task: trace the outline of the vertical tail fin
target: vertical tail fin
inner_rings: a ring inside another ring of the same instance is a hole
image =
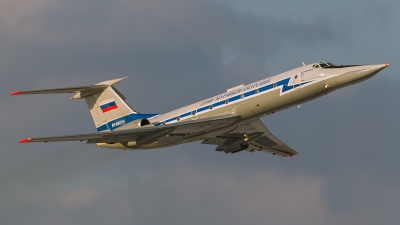
[[[99,132],[108,130],[112,131],[124,125],[136,120],[140,119],[144,119],[158,115],[156,114],[141,114],[132,109],[124,100],[126,99],[116,88],[112,86],[116,83],[122,80],[128,78],[126,77],[122,78],[106,81],[96,84],[97,85],[107,85],[107,87],[99,91],[95,92],[80,92],[71,98],[74,99],[85,98],[89,109],[96,127]]]

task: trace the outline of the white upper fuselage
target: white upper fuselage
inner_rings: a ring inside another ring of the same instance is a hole
[[[186,120],[193,120],[211,117],[229,115],[240,116],[244,119],[255,117],[260,117],[310,100],[321,96],[336,89],[362,81],[371,77],[389,64],[380,64],[356,66],[328,66],[331,64],[319,63],[315,63],[296,68],[280,74],[246,85],[241,85],[230,89],[226,92],[195,103],[149,119],[156,126],[160,126]],[[320,67],[325,65],[326,68]]]

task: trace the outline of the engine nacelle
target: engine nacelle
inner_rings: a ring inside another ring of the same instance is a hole
[[[117,149],[125,150],[128,148],[120,143],[96,143],[96,146],[104,148]]]
[[[147,119],[141,119],[140,121],[139,119],[137,123],[139,127],[142,127],[150,124],[150,121]],[[133,122],[135,122],[134,120]]]
[[[128,129],[132,129],[141,127],[150,125],[150,121],[147,119],[140,119],[133,121],[118,128],[115,130]]]

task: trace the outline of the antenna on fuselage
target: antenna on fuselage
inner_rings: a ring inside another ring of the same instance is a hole
[[[305,66],[305,64],[306,63],[302,62],[303,66]]]

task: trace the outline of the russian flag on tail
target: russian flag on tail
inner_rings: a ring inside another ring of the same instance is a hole
[[[112,99],[110,99],[103,101],[100,103],[100,107],[103,113],[110,111],[114,109],[117,109],[118,107],[114,99],[110,98]]]

